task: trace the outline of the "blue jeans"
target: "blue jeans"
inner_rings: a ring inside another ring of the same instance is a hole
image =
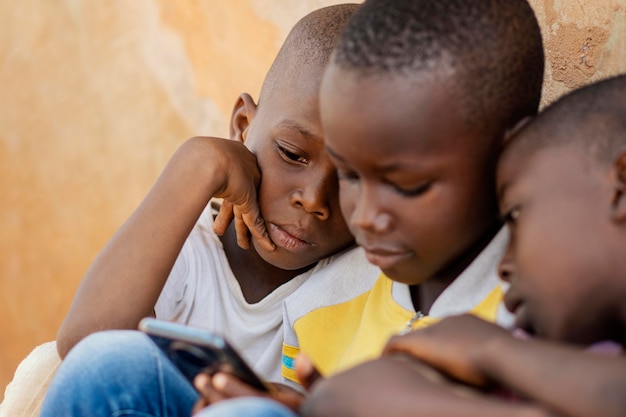
[[[204,409],[193,417],[298,417],[294,412],[277,402],[263,398],[250,397],[222,401]]]
[[[199,395],[191,385],[147,336],[137,331],[107,331],[90,335],[75,346],[62,363],[48,390],[42,408],[41,417],[87,416],[104,417],[136,416],[147,417],[190,417],[192,408]]]
[[[42,408],[41,417],[85,416],[104,417],[138,416],[145,417],[189,417],[199,394],[147,336],[137,331],[107,331],[90,335],[75,346],[62,363],[47,392]],[[261,398],[241,398],[221,402],[207,408],[196,416],[203,417],[253,416],[258,417],[298,417],[293,412],[276,402]]]

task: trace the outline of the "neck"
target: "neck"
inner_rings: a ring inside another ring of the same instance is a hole
[[[234,223],[231,223],[227,230],[220,239],[222,243],[231,269],[240,286],[244,297],[248,303],[255,303],[260,301],[281,285],[312,268],[315,264],[296,270],[287,270],[281,269],[267,262],[257,253],[252,244],[250,245],[250,249],[243,249],[237,244]]]
[[[415,310],[427,314],[436,300],[447,287],[472,263],[491,241],[503,225],[498,221],[486,230],[480,238],[476,240],[474,244],[443,269],[434,276],[419,285],[411,286],[411,297]]]

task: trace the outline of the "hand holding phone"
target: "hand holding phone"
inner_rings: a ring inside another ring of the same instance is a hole
[[[211,375],[217,372],[223,372],[231,374],[251,386],[261,391],[272,392],[272,386],[263,381],[250,367],[227,341],[224,337],[207,331],[179,324],[151,318],[144,318],[139,324],[139,329],[147,334],[192,384],[196,375],[201,372],[205,372]]]

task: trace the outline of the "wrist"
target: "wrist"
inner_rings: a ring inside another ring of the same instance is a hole
[[[189,184],[196,184],[204,189],[207,194],[207,200],[210,200],[220,189],[226,183],[226,179],[228,163],[216,143],[222,139],[196,136],[189,139],[182,144],[178,151],[181,155],[181,171],[187,174]]]
[[[475,365],[490,381],[500,381],[499,372],[501,368],[502,361],[507,359],[508,352],[512,349],[510,344],[520,342],[508,334],[502,333],[504,334],[493,337],[483,344],[481,349],[478,350],[475,355]]]

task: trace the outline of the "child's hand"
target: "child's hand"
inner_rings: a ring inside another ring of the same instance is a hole
[[[442,319],[439,323],[401,336],[395,336],[391,338],[384,350],[384,354],[403,353],[413,356],[441,371],[465,383],[477,386],[486,386],[490,381],[481,363],[489,342],[499,339],[512,337],[506,330],[496,325],[489,323],[471,315],[464,315]]]
[[[261,175],[255,155],[248,150],[241,142],[223,139],[213,139],[212,144],[215,148],[215,155],[219,155],[222,166],[225,170],[222,185],[214,197],[223,198],[223,202],[214,224],[214,231],[219,235],[223,235],[234,216],[238,245],[245,249],[249,248],[249,233],[258,241],[261,246],[267,250],[271,250],[275,248],[267,233],[264,220],[261,215],[258,205],[257,196],[257,189],[261,179]]]
[[[466,402],[479,395],[478,391],[452,383],[433,369],[405,355],[391,355],[361,364],[325,379],[314,387],[300,410],[305,417],[330,416],[336,417],[347,416],[383,416],[387,417],[404,416],[440,416],[479,415],[470,413],[460,413],[466,406]]]
[[[299,354],[296,359],[296,368],[295,368],[298,379],[305,390],[307,391],[311,390],[311,389],[316,382],[320,382],[323,378],[320,372],[314,365],[310,358],[304,354]]]
[[[206,374],[200,374],[195,378],[194,383],[196,389],[200,392],[201,396],[194,406],[192,415],[209,405],[226,399],[247,396],[253,396],[270,398],[279,402],[297,412],[304,397],[301,393],[285,385],[279,384],[272,384],[274,388],[272,394],[260,391],[244,383],[235,377],[226,373],[217,373],[211,377]]]
[[[244,249],[250,248],[250,239],[248,233],[258,240],[262,247],[268,250],[273,250],[275,247],[268,236],[265,228],[265,224],[257,207],[253,208],[251,213],[247,214],[238,206],[233,205],[230,201],[224,200],[221,205],[218,214],[215,219],[213,228],[216,234],[223,235],[229,225],[234,219],[238,245]]]

